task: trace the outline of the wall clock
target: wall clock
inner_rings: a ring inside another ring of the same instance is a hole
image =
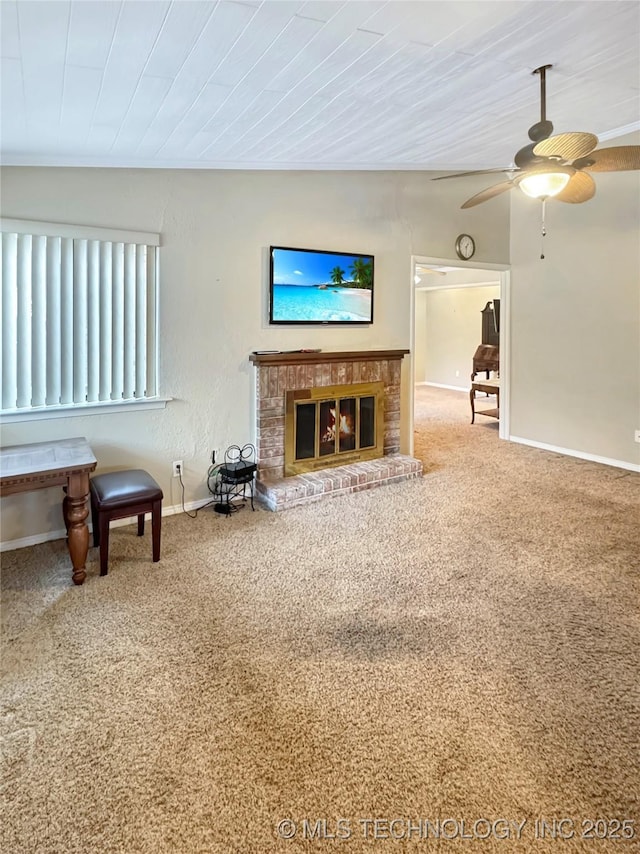
[[[456,252],[459,258],[463,260],[468,260],[475,254],[475,241],[469,234],[460,234],[457,239],[455,246]]]

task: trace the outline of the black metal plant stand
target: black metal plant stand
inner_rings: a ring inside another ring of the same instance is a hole
[[[224,462],[209,475],[209,488],[213,496],[220,500],[214,506],[215,511],[222,514],[229,515],[245,505],[233,503],[237,498],[246,503],[248,488],[251,507],[254,512],[254,484],[257,467],[256,462],[256,448],[251,444],[245,444],[242,448],[237,445],[232,445],[225,451]]]

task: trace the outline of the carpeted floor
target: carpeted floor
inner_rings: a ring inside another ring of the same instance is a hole
[[[319,851],[628,852],[640,850],[640,653],[638,475],[497,440],[497,422],[480,417],[470,426],[468,397],[461,393],[420,388],[417,400],[416,454],[425,464],[424,478],[276,514],[246,509],[228,518],[206,511],[193,520],[183,516],[164,519],[161,563],[151,564],[149,535],[138,540],[134,525],[113,530],[109,576],[99,579],[96,550],[91,550],[85,586],[72,588],[64,541],[3,554],[2,813],[0,848],[5,854],[83,852],[255,854]]]

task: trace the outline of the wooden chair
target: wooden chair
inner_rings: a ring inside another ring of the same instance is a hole
[[[135,469],[106,473],[92,477],[90,483],[94,546],[100,546],[100,576],[107,575],[108,569],[109,526],[112,520],[134,516],[138,516],[138,537],[144,534],[145,513],[152,513],[152,554],[153,562],[158,562],[160,558],[162,490],[156,481],[144,470]]]

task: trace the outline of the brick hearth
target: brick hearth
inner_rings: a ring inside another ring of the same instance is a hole
[[[422,475],[422,465],[420,461],[397,453],[368,461],[330,468],[321,471],[288,477],[272,481],[257,481],[257,492],[259,499],[270,509],[274,511],[286,509],[330,497],[364,490],[387,484],[413,479]]]
[[[380,351],[252,354],[250,360],[256,365],[256,416],[257,420],[256,443],[258,466],[257,495],[271,510],[278,510],[336,495],[417,477],[422,474],[422,464],[417,460],[399,454],[400,432],[400,391],[401,361],[407,350]],[[290,477],[284,477],[285,405],[287,391],[381,380],[384,384],[384,457]]]

